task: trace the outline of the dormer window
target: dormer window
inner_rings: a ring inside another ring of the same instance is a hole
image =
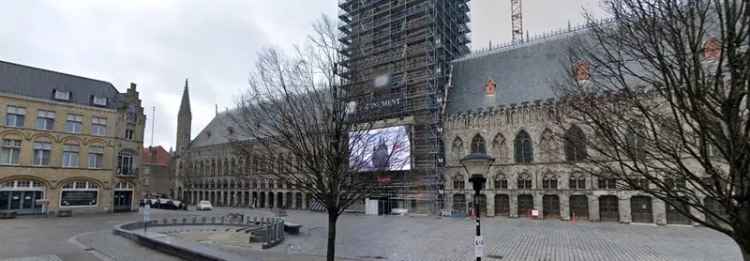
[[[59,100],[69,101],[71,96],[71,92],[67,91],[55,90],[54,89],[53,94],[54,99]]]
[[[721,56],[721,49],[722,47],[720,42],[718,39],[711,37],[713,38],[708,39],[704,44],[704,59],[709,60],[718,60]]]
[[[93,105],[100,106],[107,106],[107,98],[105,97],[94,96],[93,95],[92,100]]]
[[[574,68],[575,78],[578,81],[585,81],[590,79],[591,78],[590,71],[590,63],[586,61],[580,61],[575,64]]]

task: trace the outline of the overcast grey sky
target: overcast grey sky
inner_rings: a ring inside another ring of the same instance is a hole
[[[164,145],[168,149],[175,145],[176,117],[185,78],[189,78],[193,118],[191,135],[195,135],[213,119],[216,103],[221,110],[232,106],[236,98],[246,87],[247,76],[253,65],[255,54],[259,48],[275,46],[284,47],[303,40],[310,28],[310,24],[324,13],[336,17],[338,0],[235,0],[207,1],[203,0],[53,1],[7,1],[0,10],[0,60],[44,68],[111,82],[122,92],[132,82],[136,82],[149,118],[144,145],[149,145],[151,136],[151,107],[156,106],[156,123],[154,143]],[[524,26],[532,35],[557,28],[567,27],[568,21],[574,24],[582,23],[582,9],[597,9],[599,0],[524,0]],[[471,0],[472,49],[486,48],[489,42],[497,43],[510,41],[510,0]]]

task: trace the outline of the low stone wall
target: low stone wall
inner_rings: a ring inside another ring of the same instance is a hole
[[[262,239],[262,248],[266,249],[277,245],[283,241],[285,237],[284,232],[284,221],[278,218],[248,217],[241,215],[230,215],[232,216],[206,217],[190,217],[168,218],[146,222],[137,222],[122,224],[115,227],[113,231],[114,234],[127,238],[149,248],[188,260],[248,260],[247,257],[240,257],[218,251],[204,246],[196,242],[188,242],[171,240],[164,237],[157,233],[148,233],[143,231],[145,226],[147,232],[150,227],[181,226],[214,226],[218,225],[231,226],[242,228],[252,226],[258,226],[252,231],[258,235],[256,239]],[[247,239],[250,240],[249,234]]]

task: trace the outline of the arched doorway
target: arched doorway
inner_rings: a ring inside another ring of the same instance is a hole
[[[521,194],[523,195],[518,195],[517,206],[519,216],[527,217],[531,215],[531,211],[534,207],[533,198],[533,196],[529,194]]]
[[[9,210],[14,210],[18,214],[42,214],[42,202],[38,201],[44,199],[44,195],[46,188],[43,183],[37,181],[27,180],[14,180],[0,183],[0,211]]]
[[[680,212],[680,210],[688,212],[690,208],[682,202],[674,202],[679,208],[669,204],[665,203],[667,208],[666,214],[667,224],[678,224],[689,225],[691,221],[688,217]]]
[[[613,195],[599,196],[599,205],[600,221],[608,221],[615,222],[619,221],[619,201],[617,197]]]
[[[584,195],[571,195],[570,198],[571,218],[575,217],[577,219],[588,219],[589,213],[588,198]]]
[[[274,206],[275,200],[275,196],[273,192],[269,192],[268,195],[268,206],[269,208],[273,208]]]
[[[257,206],[260,208],[265,208],[266,204],[265,205],[266,199],[265,192],[260,192],[259,194],[259,198]]]
[[[649,196],[634,196],[630,198],[631,202],[631,212],[632,222],[641,223],[653,223],[653,219],[652,200]]]
[[[560,217],[560,208],[559,197],[556,195],[544,195],[543,198],[543,211],[542,213],[544,218],[557,219],[561,218]]]
[[[464,194],[454,194],[453,197],[453,214],[456,215],[465,215],[466,213],[466,199]]]
[[[130,183],[126,182],[120,182],[115,185],[114,190],[114,195],[113,210],[116,212],[124,212],[131,211],[132,200],[133,196],[133,187]]]
[[[495,197],[495,215],[500,216],[509,216],[510,211],[509,200],[509,196],[506,194],[496,194]]]
[[[302,209],[302,193],[298,192],[295,195],[295,208],[298,209]]]

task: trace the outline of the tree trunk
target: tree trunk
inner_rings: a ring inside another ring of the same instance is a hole
[[[327,261],[334,261],[335,257],[335,252],[336,230],[336,225],[338,216],[335,214],[329,213],[328,235],[327,250]]]

